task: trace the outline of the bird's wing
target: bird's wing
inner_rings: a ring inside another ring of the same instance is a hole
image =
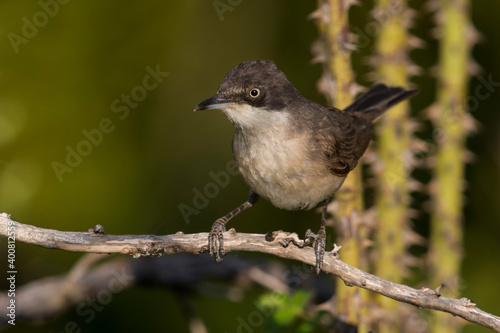
[[[323,113],[322,121],[316,122],[317,126],[314,131],[314,138],[320,150],[327,162],[330,172],[336,175],[346,175],[355,168],[359,160],[368,146],[371,137],[372,127],[370,123],[356,118],[352,114],[343,112],[333,108]]]

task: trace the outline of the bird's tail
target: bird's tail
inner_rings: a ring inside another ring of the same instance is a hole
[[[373,121],[379,116],[394,105],[413,96],[419,92],[418,90],[406,90],[400,87],[388,87],[383,84],[377,84],[360,97],[353,103],[343,111],[358,112],[362,113],[364,117],[371,121]]]

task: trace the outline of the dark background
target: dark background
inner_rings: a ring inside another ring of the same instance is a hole
[[[317,28],[307,17],[315,8],[315,1],[244,1],[219,16],[211,1],[160,2],[72,1],[61,5],[16,52],[8,37],[11,32],[21,36],[25,17],[30,23],[42,8],[38,2],[9,0],[0,2],[0,208],[18,221],[42,227],[82,232],[100,222],[110,234],[157,234],[207,232],[213,221],[245,200],[249,190],[240,176],[231,176],[229,184],[198,213],[185,220],[179,209],[180,204],[193,205],[194,189],[201,190],[212,181],[209,172],[221,172],[232,158],[230,145],[233,128],[220,111],[191,112],[197,104],[215,93],[221,80],[232,67],[246,60],[269,59],[275,61],[304,96],[319,102],[325,102],[315,87],[322,70],[320,65],[312,65],[310,48],[317,35]],[[469,138],[469,146],[476,159],[467,168],[466,212],[462,293],[476,302],[480,308],[498,315],[500,234],[500,153],[500,96],[496,86],[490,97],[481,101],[472,115],[480,122],[480,131]],[[187,328],[170,291],[159,288],[136,288],[113,296],[113,300],[89,325],[71,309],[65,316],[42,327],[45,331],[60,332],[68,320],[76,321],[84,331],[165,329],[184,332]],[[422,68],[422,73],[411,80],[422,92],[413,103],[413,116],[420,121],[426,121],[422,110],[434,102],[436,89],[433,70],[437,63],[437,41],[431,36],[435,25],[433,16],[418,2],[413,33],[427,42],[425,48],[411,52],[412,60]],[[500,2],[474,1],[471,19],[484,38],[474,49],[473,58],[482,68],[481,77],[500,82],[498,30]],[[316,211],[286,212],[263,201],[233,222],[239,231],[261,233],[277,229],[293,230],[302,235],[308,228],[316,229],[319,219]],[[17,243],[18,286],[43,277],[66,272],[81,254],[49,250]],[[209,328],[215,332],[236,330],[238,316],[246,316],[253,308],[256,292],[248,291],[241,303],[199,295],[196,300],[196,307]],[[60,182],[53,169],[53,162],[65,163],[68,146],[74,149],[85,137],[82,131],[96,129],[103,118],[109,118],[114,127],[70,173],[64,173]],[[142,84],[148,66],[170,74],[122,120],[112,110],[111,103]],[[358,83],[370,85],[366,56],[373,53],[373,38],[361,51],[353,54]],[[364,31],[372,4],[368,1],[351,10],[352,26]],[[428,220],[423,212],[415,225],[425,235],[428,229]],[[40,326],[22,325],[9,330],[38,331]],[[487,332],[474,324],[467,327],[466,332]],[[471,78],[471,96],[481,81]]]

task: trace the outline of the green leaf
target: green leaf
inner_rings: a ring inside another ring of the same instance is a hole
[[[266,294],[261,297],[259,301],[259,307],[269,312],[274,311],[270,317],[270,321],[266,324],[271,331],[278,331],[292,324],[302,313],[305,306],[312,296],[311,292],[303,290],[298,290],[292,294],[274,293]],[[302,326],[300,331],[305,333],[311,331],[305,327],[310,325]]]

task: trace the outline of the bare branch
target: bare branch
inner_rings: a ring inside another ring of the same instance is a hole
[[[89,269],[92,264],[103,257],[103,255],[87,254],[80,259],[66,275],[46,277],[16,288],[16,318],[33,322],[40,322],[44,320],[51,319],[65,312],[69,308],[78,304],[87,305],[85,301],[94,298],[98,293],[104,289],[115,293],[131,286],[135,280],[127,260],[116,260],[109,262],[94,269]],[[0,305],[3,309],[7,308],[10,299],[6,293],[1,293],[0,298]],[[3,315],[0,319],[0,327],[7,326],[8,317]]]
[[[0,235],[7,236],[9,226],[15,228],[16,241],[32,244],[49,248],[77,252],[102,253],[115,253],[128,254],[136,256],[156,256],[179,253],[202,253],[207,251],[207,245],[208,233],[188,234],[177,233],[172,235],[159,236],[151,235],[108,235],[96,233],[92,230],[88,232],[65,232],[56,230],[40,228],[24,224],[11,220],[9,214],[0,214]],[[421,289],[415,289],[405,285],[390,282],[346,264],[338,259],[338,255],[331,253],[326,253],[324,260],[323,272],[337,276],[349,286],[357,286],[378,293],[387,297],[419,307],[437,310],[461,317],[470,322],[479,324],[500,333],[500,317],[493,315],[481,310],[468,298],[453,299],[442,296],[438,296],[435,290],[425,288]],[[315,255],[312,247],[300,248],[293,245],[284,247],[283,244],[296,243],[296,235],[284,232],[274,232],[271,238],[264,235],[237,233],[232,229],[224,234],[224,245],[226,251],[251,251],[271,254],[284,258],[297,260],[315,266]]]

